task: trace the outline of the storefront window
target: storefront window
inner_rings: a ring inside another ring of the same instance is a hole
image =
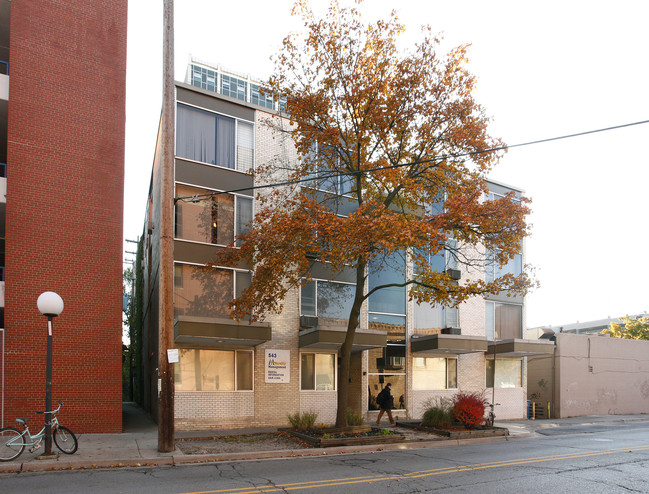
[[[376,398],[383,389],[387,383],[391,383],[391,391],[394,401],[394,409],[406,409],[405,394],[406,383],[405,374],[383,374],[379,375],[373,374],[368,374],[368,410],[377,410],[380,408],[376,402]]]
[[[515,388],[522,387],[522,361],[517,359],[495,359],[495,388]],[[486,387],[490,388],[494,387],[494,360],[489,358],[486,362]]]
[[[388,344],[386,347],[373,349],[368,351],[368,410],[375,410],[379,408],[376,402],[376,398],[383,388],[388,382],[392,384],[391,393],[394,398],[394,409],[406,408],[405,401],[405,386],[406,378],[405,345],[399,344]]]
[[[193,349],[179,349],[179,361],[174,367],[175,391],[219,391],[252,390],[252,351],[232,351]]]
[[[323,354],[303,353],[301,356],[301,390],[335,390],[335,354]]]
[[[457,359],[451,358],[441,358],[415,357],[413,360],[413,389],[428,390],[450,389],[457,388]]]

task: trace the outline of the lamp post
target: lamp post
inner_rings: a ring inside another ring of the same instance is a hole
[[[45,451],[43,456],[52,456],[51,416],[52,407],[51,402],[52,376],[52,320],[61,313],[64,307],[62,298],[56,293],[47,291],[43,293],[38,297],[37,306],[40,312],[47,317],[48,321],[47,338],[46,386],[45,411]]]

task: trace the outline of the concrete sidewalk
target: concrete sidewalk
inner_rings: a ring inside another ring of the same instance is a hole
[[[124,432],[120,434],[78,434],[79,448],[74,455],[59,454],[57,459],[41,460],[37,457],[43,452],[42,448],[33,453],[26,450],[15,462],[0,462],[0,473],[126,467],[158,466],[225,461],[306,456],[314,456],[378,451],[411,449],[492,441],[501,441],[536,436],[536,431],[543,428],[637,421],[649,421],[649,415],[623,415],[578,417],[565,419],[508,421],[495,424],[509,429],[510,436],[459,440],[428,439],[424,433],[415,437],[410,435],[404,443],[377,445],[305,449],[200,455],[185,455],[177,448],[173,453],[159,453],[157,449],[158,435],[157,426],[146,413],[134,404],[124,403]],[[274,432],[275,428],[266,429],[189,431],[178,431],[175,439],[225,436],[236,434]]]

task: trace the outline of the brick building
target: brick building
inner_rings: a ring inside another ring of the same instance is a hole
[[[35,305],[40,292],[55,291],[64,299],[64,311],[54,320],[52,402],[64,401],[61,421],[76,432],[121,432],[122,245],[127,0],[92,2],[76,0],[63,1],[0,0],[0,158],[2,172],[0,197],[2,297],[3,324],[2,415],[4,425],[13,425],[15,416],[31,417],[39,424],[43,419],[35,413],[44,409],[46,353],[46,321]]]
[[[174,198],[160,196],[161,143],[165,137],[163,125],[159,134],[143,238],[144,265],[144,347],[147,405],[156,414],[159,385],[158,343],[159,315],[165,313],[162,300],[173,300],[173,348],[178,350],[179,361],[174,364],[174,424],[179,429],[286,425],[287,414],[317,410],[319,422],[334,422],[336,410],[337,355],[344,336],[354,278],[343,272],[332,278],[325,265],[315,261],[310,274],[313,281],[288,293],[282,314],[269,316],[263,323],[236,322],[228,318],[228,304],[251,280],[246,267],[201,269],[245,227],[254,214],[254,175],[247,173],[257,165],[276,159],[289,164],[298,158],[291,140],[267,124],[270,117],[279,125],[289,125],[277,112],[277,103],[262,94],[258,83],[248,77],[192,60],[184,83],[175,82],[175,151],[173,160]],[[391,381],[397,417],[419,418],[430,399],[454,395],[458,390],[483,391],[492,399],[495,366],[495,398],[500,404],[498,418],[523,418],[526,406],[526,355],[549,352],[547,344],[521,341],[525,313],[523,297],[491,296],[487,300],[476,298],[455,309],[408,302],[405,287],[371,297],[364,307],[352,354],[350,405],[370,419],[377,419],[376,397],[386,383]],[[483,269],[461,275],[485,278],[522,272],[523,252],[499,271],[486,261]],[[162,210],[166,207],[174,207],[168,228],[173,233],[173,263],[161,257]],[[174,269],[173,294],[160,292],[161,269]],[[448,252],[433,260],[441,270],[460,269],[455,258]],[[492,197],[521,191],[492,181],[489,190]],[[379,276],[403,276],[409,267],[405,259]]]

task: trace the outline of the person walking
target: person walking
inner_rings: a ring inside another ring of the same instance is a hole
[[[376,425],[380,425],[380,421],[383,414],[387,412],[388,417],[391,425],[395,424],[391,411],[394,405],[394,399],[391,393],[391,383],[387,383],[385,387],[379,394],[376,399],[377,403],[380,407],[380,411],[377,418]]]

